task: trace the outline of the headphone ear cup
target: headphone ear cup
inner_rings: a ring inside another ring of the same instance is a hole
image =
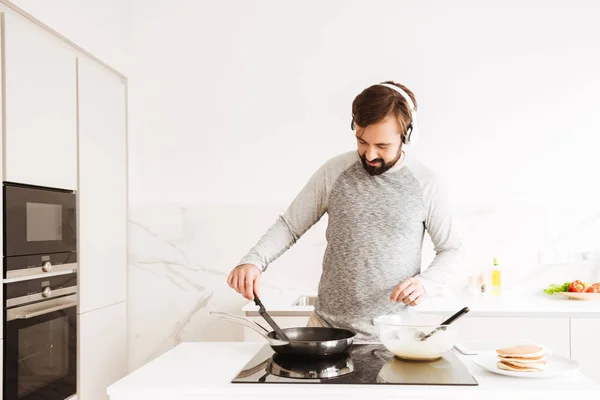
[[[405,135],[404,134],[403,143],[408,144],[410,144],[412,132],[413,130],[412,124],[410,124]]]

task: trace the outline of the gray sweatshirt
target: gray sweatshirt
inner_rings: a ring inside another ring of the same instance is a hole
[[[356,151],[350,151],[330,159],[316,171],[287,209],[240,262],[254,264],[263,271],[289,248],[326,213],[328,214],[327,241],[315,309],[316,316],[324,325],[354,330],[360,340],[377,340],[377,332],[372,321],[377,315],[397,313],[408,307],[401,302],[392,302],[389,298],[396,286],[409,277],[413,277],[422,283],[427,296],[433,296],[458,273],[460,266],[459,255],[462,244],[453,222],[447,199],[437,176],[420,163],[405,154],[395,166],[379,176],[370,176],[365,170]],[[421,274],[421,258],[423,239],[426,230],[430,236],[437,256]]]

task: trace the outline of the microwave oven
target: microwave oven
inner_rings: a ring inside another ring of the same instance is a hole
[[[77,238],[76,193],[71,190],[44,187],[4,182],[3,189],[4,239],[3,243],[4,255],[4,279],[19,278],[52,272],[77,270]]]

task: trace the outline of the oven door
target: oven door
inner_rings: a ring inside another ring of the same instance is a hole
[[[76,196],[72,191],[26,186],[8,183],[4,183],[3,193],[4,197],[4,214],[5,218],[4,231],[4,256],[15,256],[76,251]]]
[[[63,400],[75,394],[76,390],[77,304],[76,295],[73,295],[5,310],[4,367],[4,399],[34,400]]]

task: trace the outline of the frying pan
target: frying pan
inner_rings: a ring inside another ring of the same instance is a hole
[[[284,328],[282,330],[290,341],[286,341],[278,339],[275,331],[269,331],[265,328],[256,322],[243,317],[222,312],[213,311],[209,313],[229,321],[242,324],[252,329],[268,340],[270,346],[277,354],[293,356],[302,356],[319,357],[335,355],[342,353],[352,344],[356,333],[352,331],[344,329],[324,327],[304,327]]]

